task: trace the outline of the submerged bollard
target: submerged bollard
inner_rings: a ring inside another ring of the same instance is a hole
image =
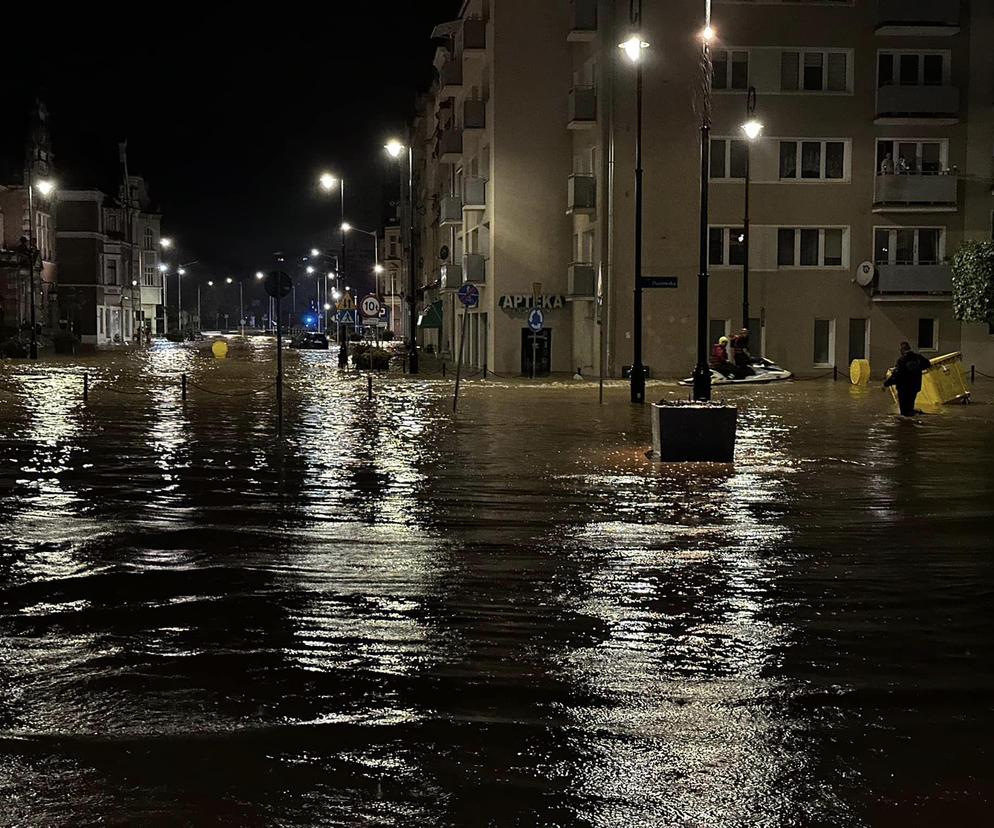
[[[838,368],[837,366],[833,366],[833,381],[837,381],[838,379]]]
[[[181,397],[183,401],[187,401],[187,376],[184,372],[181,376]]]
[[[367,384],[368,400],[372,402],[373,390],[373,381],[371,375],[367,375]]]
[[[87,403],[88,399],[89,381],[88,374],[84,372],[83,377],[83,401]]]
[[[442,373],[443,379],[446,375],[446,364],[444,360],[442,363]]]
[[[975,384],[976,366],[971,364],[970,379],[971,384]]]

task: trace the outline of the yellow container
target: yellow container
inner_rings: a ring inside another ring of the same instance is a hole
[[[950,354],[934,358],[930,360],[932,366],[927,373],[923,375],[922,395],[928,403],[935,405],[947,404],[957,402],[968,402],[971,394],[963,367],[960,352]]]
[[[225,359],[229,351],[227,343],[222,340],[217,340],[212,344],[211,348],[213,355],[218,359]]]
[[[868,385],[869,383],[871,370],[869,361],[865,359],[854,359],[850,366],[850,379],[852,385]]]

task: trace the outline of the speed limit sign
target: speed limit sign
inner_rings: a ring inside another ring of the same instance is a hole
[[[371,294],[364,297],[360,304],[360,308],[363,318],[377,319],[380,314],[380,303],[377,296]]]

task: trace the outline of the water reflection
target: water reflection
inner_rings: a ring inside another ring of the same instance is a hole
[[[15,803],[14,824],[212,821],[229,824],[819,825],[910,824],[944,806],[963,824],[979,817],[994,655],[987,602],[994,576],[989,544],[992,415],[986,407],[948,410],[915,426],[890,417],[887,399],[822,382],[742,395],[743,415],[737,464],[689,470],[647,461],[648,423],[615,388],[602,408],[586,386],[524,388],[512,382],[469,382],[458,417],[451,416],[451,383],[378,377],[371,401],[363,377],[338,373],[333,354],[287,353],[286,441],[273,439],[272,342],[233,342],[228,360],[211,358],[208,343],[1,368],[2,487],[0,515],[0,801]],[[89,403],[80,404],[82,370],[94,379]],[[185,404],[177,381],[183,373],[191,383]],[[953,733],[955,757],[940,749]]]

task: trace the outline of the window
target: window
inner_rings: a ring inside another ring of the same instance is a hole
[[[36,212],[36,244],[43,260],[48,261],[52,260],[50,222],[50,218],[48,214],[41,212]]]
[[[920,350],[933,351],[938,349],[937,336],[937,320],[934,318],[920,318],[918,321],[918,331],[917,348]]]
[[[118,276],[117,261],[114,259],[108,259],[106,263],[106,279],[105,283],[108,285],[118,285]]]
[[[106,231],[109,233],[113,233],[117,232],[117,217],[115,213],[108,211],[106,214]]]
[[[711,319],[709,322],[709,342],[712,344],[716,343],[720,337],[728,335],[730,328],[730,321],[725,319]]]
[[[153,229],[147,226],[144,230],[144,250],[155,250],[155,242]]]
[[[848,232],[843,228],[778,228],[778,240],[777,263],[780,268],[803,267],[847,267]]]
[[[946,84],[950,71],[950,54],[943,52],[879,52],[878,57],[878,86],[902,85],[907,86],[920,86],[925,85],[934,86]]]
[[[712,53],[712,84],[714,89],[737,89],[744,90],[748,88],[748,71],[749,55],[747,51],[739,50],[715,49]]]
[[[944,253],[944,228],[881,228],[877,227],[874,234],[874,255],[876,264],[891,265],[935,265],[942,261]]]
[[[933,175],[943,172],[947,167],[948,142],[944,140],[936,141],[927,141],[892,139],[877,140],[877,172],[881,172],[888,154],[895,172],[918,174]]]
[[[802,91],[807,92],[846,92],[849,88],[849,52],[841,51],[813,50],[789,50],[781,52],[781,91],[790,92]]]
[[[869,320],[865,318],[850,318],[849,323],[849,345],[848,362],[850,363],[854,360],[868,358],[868,344]]]
[[[830,367],[834,364],[834,332],[835,324],[834,320],[816,319],[814,323],[814,337],[813,362],[815,366]]]
[[[744,179],[746,174],[748,148],[745,140],[721,138],[711,140],[710,159],[710,179]]]
[[[147,287],[155,287],[156,271],[156,267],[154,263],[146,263],[143,270],[143,279],[142,284]]]
[[[847,176],[847,166],[848,142],[843,141],[795,140],[780,140],[780,179],[798,179],[798,159],[800,159],[800,178],[807,180],[844,180]]]
[[[709,264],[723,266],[735,266],[744,264],[744,232],[742,228],[728,227],[711,227],[709,231]]]

